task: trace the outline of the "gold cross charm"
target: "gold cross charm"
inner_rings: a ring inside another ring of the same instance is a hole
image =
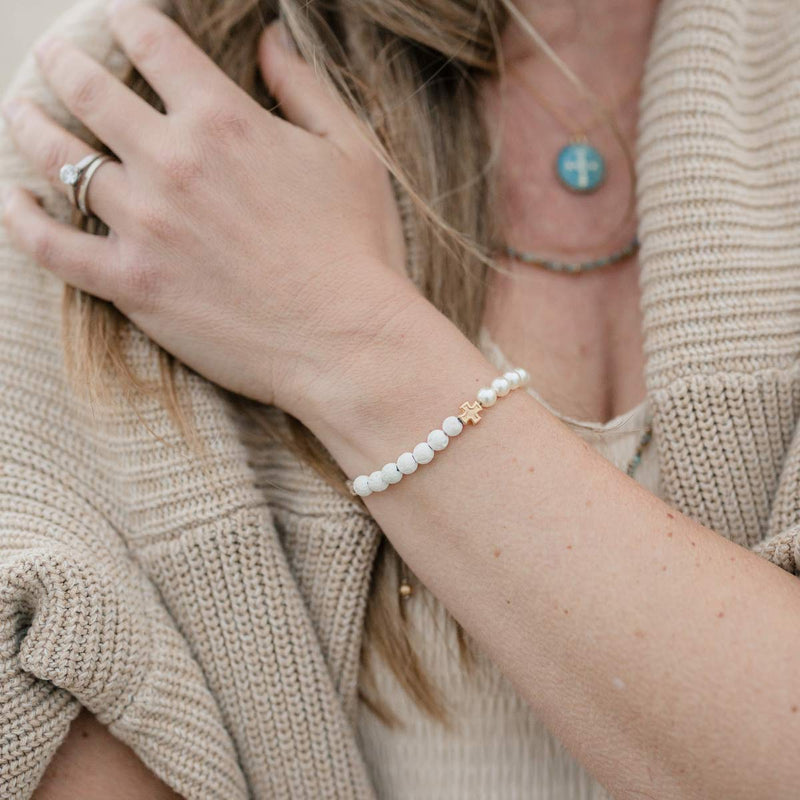
[[[457,416],[465,426],[469,421],[474,425],[478,423],[481,419],[479,412],[483,410],[481,405],[476,401],[468,402],[463,403],[460,407],[463,413]]]

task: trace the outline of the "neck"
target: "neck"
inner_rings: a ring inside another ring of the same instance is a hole
[[[549,0],[512,0],[523,18],[531,24],[569,69],[593,91],[605,96],[618,96],[642,70],[659,0]],[[511,71],[521,70],[540,81],[562,85],[566,89],[569,82],[524,29],[524,25],[512,15],[502,35],[502,43],[507,65]]]
[[[502,32],[501,43],[507,69],[502,80],[495,75],[486,81],[483,92],[485,119],[502,153],[498,166],[499,207],[507,242],[518,248],[579,260],[611,252],[630,242],[636,230],[636,221],[626,214],[633,190],[629,167],[637,130],[639,89],[658,4],[657,0],[512,0],[523,16],[546,41],[556,58],[577,78],[578,87],[526,32],[513,15]],[[558,184],[554,168],[554,157],[570,138],[585,130],[606,158],[607,176],[604,186],[594,196],[574,196]],[[611,127],[597,113],[597,99],[612,113],[627,148],[622,148]],[[564,220],[570,220],[571,236],[564,238]],[[588,101],[585,89],[592,94],[593,102]]]

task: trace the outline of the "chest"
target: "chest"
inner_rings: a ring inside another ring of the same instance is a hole
[[[483,320],[494,341],[514,362],[525,366],[531,374],[532,385],[548,403],[566,415],[583,420],[604,422],[627,411],[641,402],[646,394],[640,301],[638,262],[633,258],[621,264],[590,274],[575,276],[550,273],[540,268],[504,261],[502,266],[512,274],[492,273]]]

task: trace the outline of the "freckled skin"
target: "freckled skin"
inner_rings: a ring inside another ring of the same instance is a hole
[[[530,473],[534,473],[535,470],[533,466],[531,466],[528,468],[528,472]]]
[[[571,544],[566,546],[566,549],[570,550],[572,549],[572,545]]]
[[[724,612],[720,611],[719,613],[718,611],[717,617],[720,618],[724,617]]]
[[[667,534],[668,537],[671,538],[673,537],[673,533],[672,531],[668,531]]]
[[[636,629],[634,632],[634,636],[641,639],[645,638],[646,634],[645,632],[640,629]]]
[[[796,713],[798,710],[798,706],[796,705],[792,705],[790,709],[790,710],[792,713]]]
[[[496,547],[493,553],[494,557],[497,558],[499,557],[501,553],[501,549]]]

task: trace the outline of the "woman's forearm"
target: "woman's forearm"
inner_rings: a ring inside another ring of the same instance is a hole
[[[797,765],[793,751],[776,743],[800,741],[800,637],[800,582],[784,571],[677,512],[606,461],[523,390],[500,399],[430,462],[388,489],[365,498],[368,509],[411,569],[442,601],[508,677],[550,728],[617,798],[786,798]],[[404,310],[370,347],[356,352],[346,377],[317,386],[310,425],[350,477],[371,472],[412,448],[498,372],[451,323],[423,301]]]

